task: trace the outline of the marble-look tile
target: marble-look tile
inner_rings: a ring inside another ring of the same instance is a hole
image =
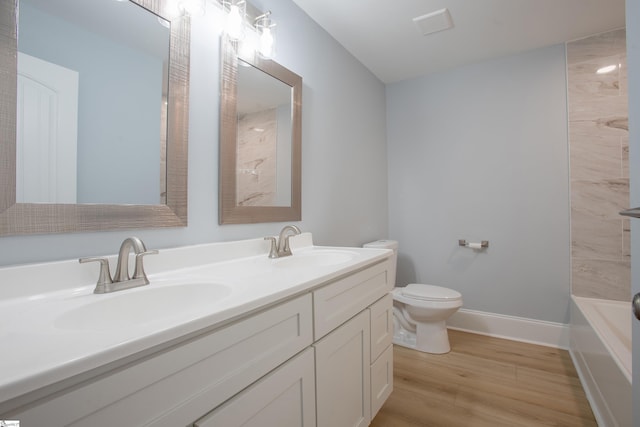
[[[621,150],[622,166],[622,178],[629,178],[629,138],[628,134],[621,136],[620,141]]]
[[[622,94],[628,94],[628,74],[627,57],[625,53],[625,55],[621,55],[620,60],[620,75],[619,79],[620,83],[620,89]]]
[[[628,131],[619,128],[606,126],[596,120],[585,120],[583,121],[569,121],[569,127],[570,131],[577,135],[588,136],[592,136],[614,138],[618,139],[622,136],[628,136]]]
[[[571,220],[571,253],[573,257],[580,258],[593,258],[611,260],[618,260],[622,259],[623,234],[622,219],[603,219],[578,212],[572,209]]]
[[[238,206],[268,206],[272,205],[275,197],[273,191],[268,191],[269,185],[261,185],[259,177],[257,173],[249,172],[245,170],[237,175],[237,184],[238,188],[237,199]]]
[[[601,58],[595,58],[589,61],[570,65],[567,70],[568,76],[568,83],[569,105],[577,103],[584,99],[591,99],[592,97],[613,96],[620,96],[620,71],[618,68],[621,61],[621,55],[615,55]],[[617,67],[610,72],[598,75],[597,71],[608,66]]]
[[[244,115],[238,119],[237,183],[237,199],[239,205],[252,206],[271,206],[275,202],[276,190],[276,152],[277,146],[276,139],[277,125],[276,110],[272,109]]]
[[[570,65],[591,60],[594,58],[604,57],[619,54],[617,55],[626,54],[626,33],[625,28],[596,35],[582,39],[567,43],[567,63]]]
[[[622,220],[623,226],[623,245],[622,250],[623,254],[623,258],[630,260],[631,254],[630,242],[631,236],[631,227],[629,219],[626,218]]]
[[[166,156],[167,150],[167,126],[161,126],[160,129],[160,178],[160,187],[161,191],[160,198],[160,204],[166,204],[167,192],[167,176],[166,172],[167,160]],[[168,119],[167,120],[168,107],[166,101],[166,96],[163,96],[161,104],[161,123],[167,123]]]
[[[597,131],[597,126],[590,122],[571,122],[569,126],[570,170],[571,180],[600,180],[623,177],[620,137],[610,133]]]
[[[577,296],[611,299],[625,301],[629,301],[631,290],[630,261],[613,261],[590,259],[573,259],[572,266],[572,293]]]
[[[628,206],[628,124],[626,34],[624,30],[618,30],[567,43],[568,106],[570,141],[571,216],[572,248],[572,293],[581,296],[628,300],[630,292],[629,221],[620,217],[618,212]],[[608,65],[619,65],[615,71],[605,74],[596,74],[597,69]]]
[[[589,181],[581,180],[571,181],[571,205],[573,213],[589,216],[602,219],[620,219],[619,212],[627,208],[629,204],[629,180],[622,178],[597,181]]]
[[[628,103],[627,96],[609,96],[607,97],[594,97],[587,99],[583,99],[579,102],[570,102],[568,111],[569,121],[594,121],[600,126],[604,126],[623,131],[628,133]]]

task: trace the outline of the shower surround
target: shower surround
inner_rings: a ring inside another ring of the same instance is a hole
[[[627,208],[629,203],[627,79],[625,29],[620,29],[567,43],[567,70],[570,162],[572,294],[578,296],[628,301],[630,294],[630,229],[629,220],[619,216],[619,211]]]

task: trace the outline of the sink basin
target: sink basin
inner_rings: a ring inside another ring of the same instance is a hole
[[[155,287],[151,284],[131,291],[126,290],[108,294],[94,295],[95,302],[90,302],[66,312],[54,320],[54,326],[60,329],[104,331],[147,324],[165,318],[174,318],[180,316],[188,316],[205,308],[231,294],[231,288],[225,285],[215,283],[200,282],[193,283]]]
[[[335,250],[314,250],[312,251],[299,253],[285,258],[279,259],[275,261],[275,266],[283,268],[307,268],[329,266],[337,265],[351,261],[357,256],[357,253],[349,251]]]

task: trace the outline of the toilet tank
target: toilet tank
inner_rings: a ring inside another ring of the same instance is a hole
[[[398,242],[394,240],[378,240],[373,242],[367,243],[362,246],[365,248],[392,249],[393,251],[393,255],[391,259],[390,277],[392,278],[393,283],[394,287],[396,283],[396,270],[397,262],[398,246]]]

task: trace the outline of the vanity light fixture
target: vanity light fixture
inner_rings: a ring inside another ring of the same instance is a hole
[[[246,0],[224,0],[221,2],[226,15],[225,32],[231,40],[235,41],[244,39],[245,34],[245,30]]]
[[[166,0],[164,4],[163,11],[163,17],[169,20],[177,19],[185,14],[186,10],[183,6],[183,0]],[[159,17],[159,23],[162,18]]]
[[[205,0],[179,0],[178,7],[180,10],[191,16],[203,16],[205,13]]]
[[[274,53],[274,47],[275,39],[274,41],[273,28],[277,25],[270,19],[271,11],[267,11],[255,19],[255,26],[259,34],[259,48],[258,50],[261,56],[268,59],[273,57]]]

